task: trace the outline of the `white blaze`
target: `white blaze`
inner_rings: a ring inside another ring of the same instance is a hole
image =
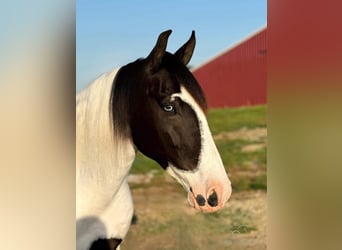
[[[222,197],[220,199],[223,203],[228,199],[231,193],[231,185],[227,175],[225,169],[209,128],[206,117],[203,111],[199,105],[185,88],[181,85],[181,92],[172,95],[172,98],[178,97],[192,108],[196,114],[198,118],[201,137],[201,148],[198,165],[196,169],[192,171],[181,170],[170,164],[167,169],[168,173],[179,181],[188,192],[190,191],[190,186],[196,194],[201,194],[208,198],[207,193],[212,186],[220,186],[223,188],[220,192]]]

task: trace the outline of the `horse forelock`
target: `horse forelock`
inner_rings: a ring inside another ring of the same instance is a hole
[[[175,77],[176,81],[188,91],[204,112],[206,112],[207,108],[207,105],[205,97],[203,91],[200,86],[196,79],[187,67],[182,63],[175,57],[170,53],[166,52],[162,64],[166,69],[167,71],[171,73],[173,77]]]

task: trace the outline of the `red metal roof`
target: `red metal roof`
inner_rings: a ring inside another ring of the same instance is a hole
[[[222,107],[231,107],[261,104],[266,104],[266,91],[267,71],[266,62],[267,64],[266,27],[255,34],[232,48],[210,60],[203,65],[193,70],[193,73],[203,89],[205,93],[209,108]]]

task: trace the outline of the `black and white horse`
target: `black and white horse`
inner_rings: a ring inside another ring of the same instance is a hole
[[[222,208],[231,194],[231,185],[209,129],[205,114],[207,106],[202,90],[196,80],[186,66],[190,60],[195,46],[194,30],[189,40],[173,54],[166,52],[167,42],[171,29],[160,34],[157,43],[147,58],[137,60],[117,70],[104,74],[78,95],[76,99],[77,140],[76,189],[77,249],[116,249],[129,230],[133,213],[133,204],[127,180],[129,171],[138,150],[154,160],[181,184],[187,192],[190,205],[203,212],[212,212]]]

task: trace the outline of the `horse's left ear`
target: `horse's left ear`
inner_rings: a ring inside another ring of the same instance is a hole
[[[187,65],[189,62],[192,56],[195,46],[196,41],[195,36],[195,31],[193,30],[190,38],[185,44],[174,53],[175,56],[179,58],[180,61],[184,63],[184,65]]]

